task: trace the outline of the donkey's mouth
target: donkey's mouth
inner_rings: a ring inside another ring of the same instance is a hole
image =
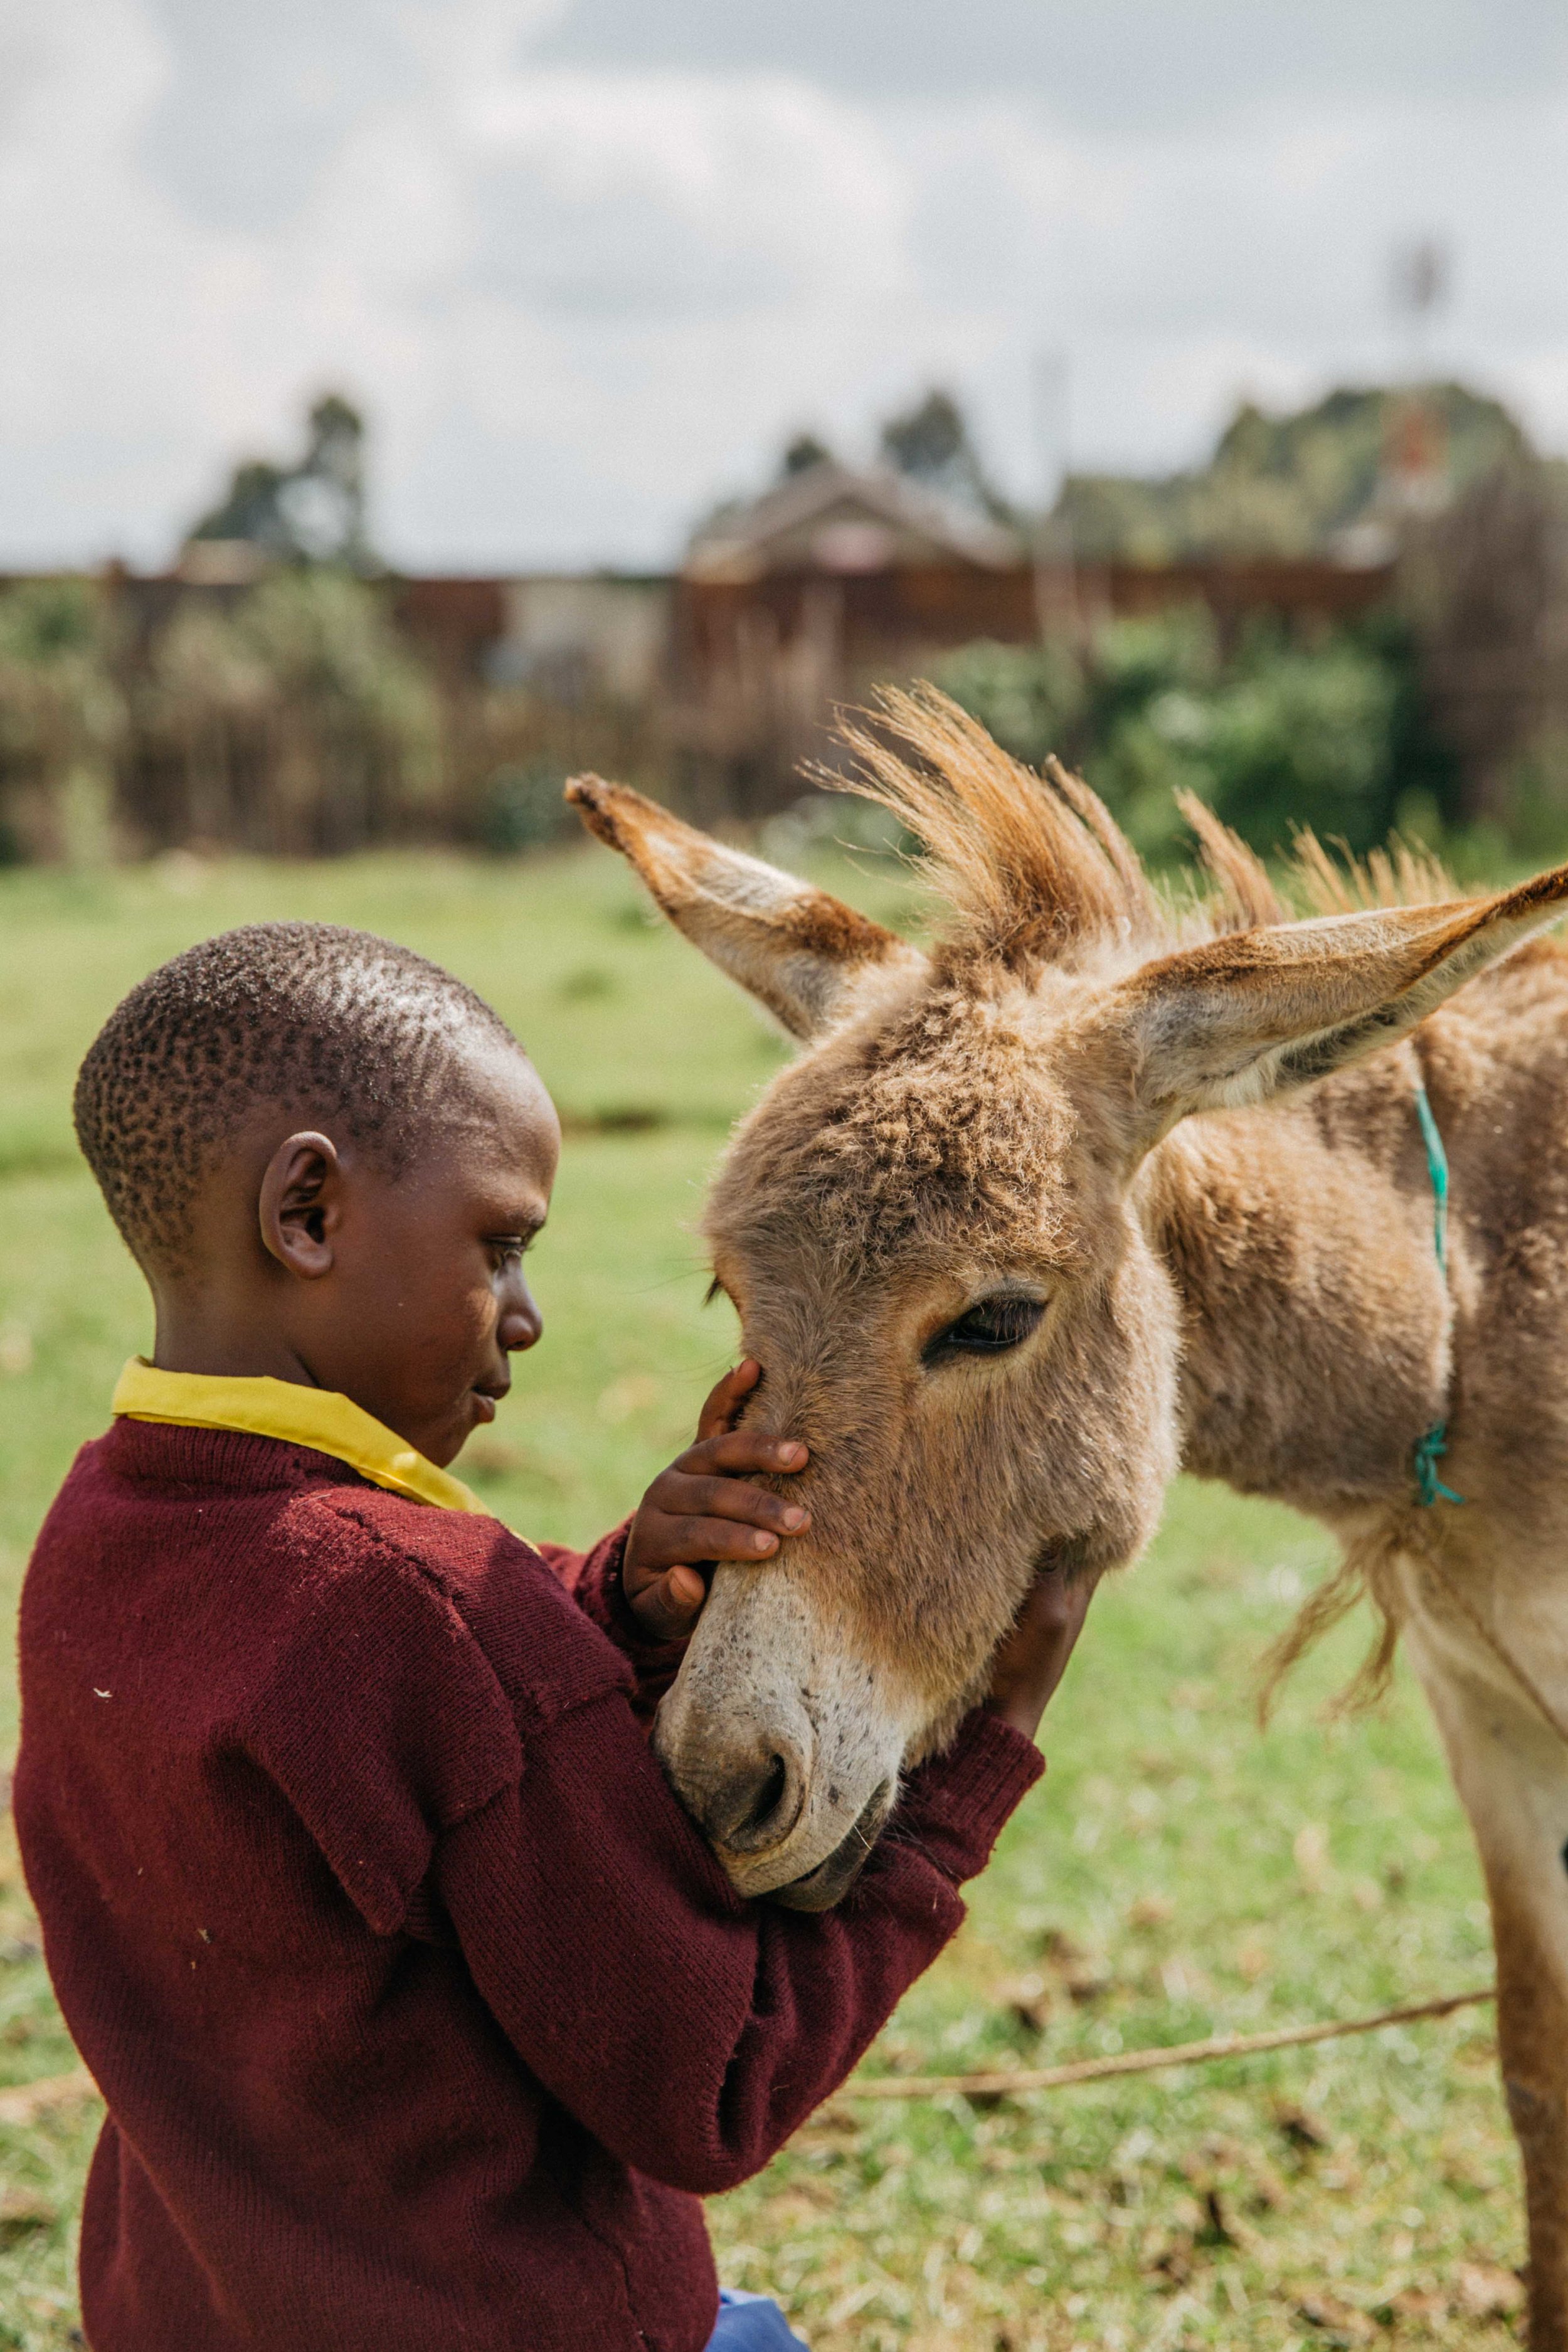
[[[870,1853],[890,1809],[892,1783],[885,1783],[877,1790],[838,1846],[821,1863],[797,1879],[773,1890],[769,1898],[782,1906],[805,1912],[821,1912],[832,1908],[847,1894]]]

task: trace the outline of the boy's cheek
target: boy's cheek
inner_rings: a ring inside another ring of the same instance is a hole
[[[433,1388],[438,1384],[456,1399],[470,1394],[476,1381],[490,1386],[507,1376],[508,1362],[498,1348],[499,1309],[494,1295],[488,1286],[482,1290],[469,1292],[453,1311],[439,1334],[432,1333],[427,1357]]]
[[[410,1371],[431,1385],[441,1383],[457,1390],[492,1371],[498,1316],[496,1298],[488,1284],[456,1286],[426,1303],[422,1311],[409,1318],[406,1340]]]
[[[390,1426],[401,1429],[440,1467],[457,1453],[471,1432],[494,1414],[474,1391],[477,1381],[494,1386],[505,1374],[496,1350],[497,1307],[490,1286],[468,1284],[434,1298],[409,1295],[414,1286],[393,1283],[366,1304],[349,1349],[349,1374],[340,1384]]]

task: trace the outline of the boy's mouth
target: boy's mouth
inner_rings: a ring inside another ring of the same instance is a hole
[[[504,1385],[488,1386],[474,1385],[469,1391],[475,1402],[477,1421],[486,1423],[494,1423],[498,1402],[508,1393],[510,1382]]]

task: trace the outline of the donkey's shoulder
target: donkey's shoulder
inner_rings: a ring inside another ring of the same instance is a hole
[[[1529,940],[1500,962],[1479,972],[1424,1024],[1420,1033],[1439,1069],[1447,1063],[1461,1064],[1469,1084],[1493,1087],[1529,1067],[1568,1062],[1568,944],[1552,936]]]

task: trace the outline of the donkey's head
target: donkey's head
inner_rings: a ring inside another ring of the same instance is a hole
[[[900,1769],[942,1743],[985,1684],[990,1657],[1039,1570],[1089,1577],[1135,1556],[1152,1532],[1176,1455],[1177,1300],[1140,1214],[1142,1163],[1183,1116],[1260,1101],[1405,1033],[1471,971],[1557,911],[1568,874],[1487,902],[1352,911],[1290,924],[1260,866],[1199,804],[1190,806],[1215,887],[1201,915],[1179,919],[1157,898],[1100,803],[1053,762],[1044,782],[1014,763],[952,705],[930,692],[887,698],[880,732],[853,737],[870,789],[923,836],[953,924],[930,953],[916,950],[820,891],[694,831],[633,792],[582,778],[568,789],[593,831],[628,856],[671,921],[805,1044],[736,1133],[705,1221],[715,1273],[765,1374],[750,1417],[807,1441],[812,1528],[764,1571],[722,1568],[656,1730],[660,1758],[741,1891],[822,1908],[847,1889],[891,1804]]]

